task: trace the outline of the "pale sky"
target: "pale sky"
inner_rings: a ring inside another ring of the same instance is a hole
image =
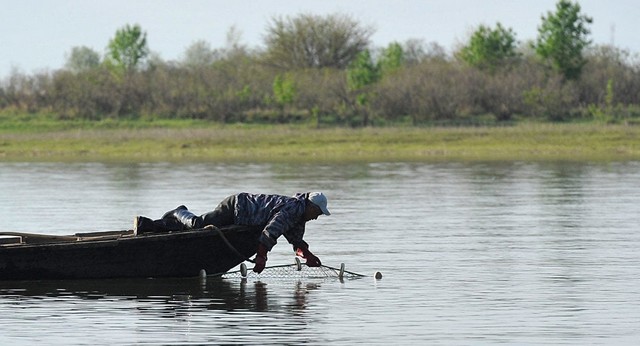
[[[382,47],[394,41],[403,42],[409,39],[420,39],[426,43],[436,42],[449,51],[466,41],[470,33],[481,24],[492,26],[499,22],[505,27],[513,29],[519,42],[536,39],[542,15],[555,10],[556,0],[328,0],[315,1],[295,0],[173,0],[0,0],[0,79],[7,77],[14,67],[26,74],[47,70],[53,70],[63,67],[68,53],[76,46],[86,46],[102,54],[116,30],[128,24],[139,24],[146,33],[150,49],[166,61],[181,59],[186,48],[199,39],[206,41],[214,48],[224,48],[227,31],[234,26],[242,34],[240,42],[251,48],[261,47],[268,22],[275,16],[293,16],[303,13],[324,15],[338,13],[349,15],[363,25],[372,25],[376,31],[371,38],[374,47]],[[594,43],[613,45],[640,54],[640,3],[636,0],[579,0],[583,13],[592,17],[591,34]]]

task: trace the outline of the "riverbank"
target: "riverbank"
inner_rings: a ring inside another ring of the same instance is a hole
[[[274,125],[264,126],[174,124],[160,127],[131,126],[126,128],[92,127],[64,128],[45,131],[36,129],[1,129],[0,134],[0,161],[131,161],[142,162],[175,161],[294,162],[456,161],[511,161],[515,160],[538,161],[619,161],[640,160],[640,126],[588,124],[522,124],[506,127],[469,127],[465,128],[437,127],[416,128],[406,127],[378,128],[332,128],[318,129],[301,126]]]

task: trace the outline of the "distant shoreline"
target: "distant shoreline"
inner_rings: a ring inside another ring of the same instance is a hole
[[[184,124],[159,127],[96,128],[84,127],[44,130],[0,129],[0,161],[111,161],[134,162],[186,161],[201,162],[340,162],[462,161],[640,161],[640,126],[588,124],[545,124],[523,124],[507,127],[438,127],[418,128],[408,127],[326,128],[318,129],[307,127],[280,125],[233,126]]]

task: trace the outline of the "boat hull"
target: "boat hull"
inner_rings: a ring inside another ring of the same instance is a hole
[[[105,278],[160,277],[191,277],[200,275],[203,269],[207,274],[224,273],[255,254],[258,243],[259,229],[235,226],[224,229],[204,229],[178,232],[122,237],[115,239],[106,239],[56,242],[41,244],[23,244],[0,247],[0,280],[100,279]]]

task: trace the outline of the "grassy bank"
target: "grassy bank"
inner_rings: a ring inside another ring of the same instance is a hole
[[[613,161],[640,160],[640,126],[584,124],[522,124],[511,127],[448,128],[364,128],[358,129],[342,128],[320,129],[289,126],[225,126],[200,123],[145,123],[141,122],[85,125],[54,122],[49,126],[34,124],[30,126],[5,126],[0,128],[0,161],[193,161],[300,162],[403,161],[434,161],[453,160],[457,161],[538,160]]]

